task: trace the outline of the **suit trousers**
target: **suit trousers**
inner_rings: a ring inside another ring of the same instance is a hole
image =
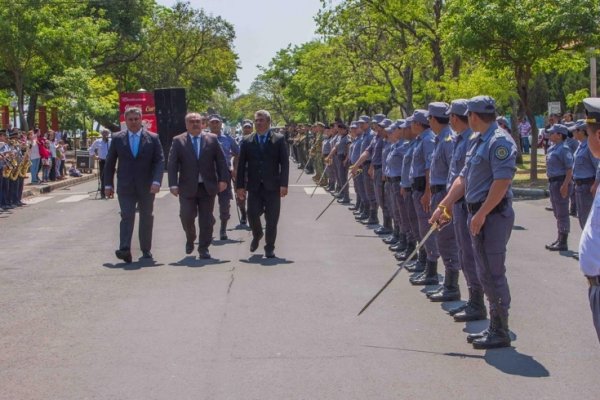
[[[252,231],[253,237],[258,237],[262,236],[263,232],[262,226],[260,218],[263,213],[265,217],[266,226],[265,231],[265,250],[270,251],[274,250],[277,233],[277,225],[279,220],[281,200],[279,190],[267,190],[261,185],[260,189],[255,191],[248,191],[248,197],[247,212],[248,222]]]
[[[199,183],[197,192],[195,196],[187,197],[179,196],[180,208],[180,219],[188,242],[193,242],[196,238],[196,230],[195,225],[196,217],[198,217],[199,233],[199,250],[207,250],[212,241],[213,232],[213,228],[215,221],[213,214],[215,199],[215,195],[210,195],[206,190],[203,183]]]
[[[105,196],[105,177],[104,170],[106,162],[106,160],[100,159],[99,158],[99,163],[100,183],[100,193],[102,198],[106,197]]]
[[[220,220],[225,221],[229,220],[231,216],[230,213],[230,203],[233,198],[231,180],[228,180],[226,190],[217,194],[218,198]]]
[[[131,249],[131,243],[135,223],[136,205],[139,205],[139,216],[140,220],[138,230],[141,251],[150,251],[152,246],[153,214],[153,207],[155,195],[148,192],[146,193],[122,193],[118,194],[118,199],[121,211],[120,234],[120,250]]]

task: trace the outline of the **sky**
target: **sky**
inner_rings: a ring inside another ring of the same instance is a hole
[[[194,8],[203,8],[207,13],[220,16],[235,26],[236,38],[234,42],[235,50],[239,57],[238,81],[236,85],[242,94],[247,92],[254,79],[260,73],[256,65],[267,66],[278,50],[285,48],[289,44],[298,45],[316,38],[314,33],[316,25],[313,19],[320,7],[320,0],[189,0]],[[174,5],[176,0],[156,0],[160,5],[170,6]]]

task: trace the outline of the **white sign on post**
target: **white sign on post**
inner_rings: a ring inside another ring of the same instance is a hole
[[[561,106],[560,102],[548,102],[548,115],[557,114],[561,114]]]

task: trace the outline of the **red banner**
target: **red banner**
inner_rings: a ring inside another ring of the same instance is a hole
[[[126,110],[133,107],[139,107],[142,111],[142,115],[143,123],[146,129],[152,132],[157,132],[157,126],[155,112],[155,105],[153,93],[149,92],[134,92],[130,93],[120,93],[120,121],[124,130],[124,120],[125,122],[124,114]]]
[[[59,128],[58,110],[56,107],[52,107],[51,110],[51,129],[58,132]]]
[[[45,106],[39,106],[38,109],[38,115],[39,127],[42,134],[48,132],[47,115]]]

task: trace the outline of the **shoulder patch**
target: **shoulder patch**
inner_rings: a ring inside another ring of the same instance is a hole
[[[504,146],[499,146],[495,149],[494,153],[495,157],[500,160],[504,160],[508,157],[510,153],[508,148]]]

